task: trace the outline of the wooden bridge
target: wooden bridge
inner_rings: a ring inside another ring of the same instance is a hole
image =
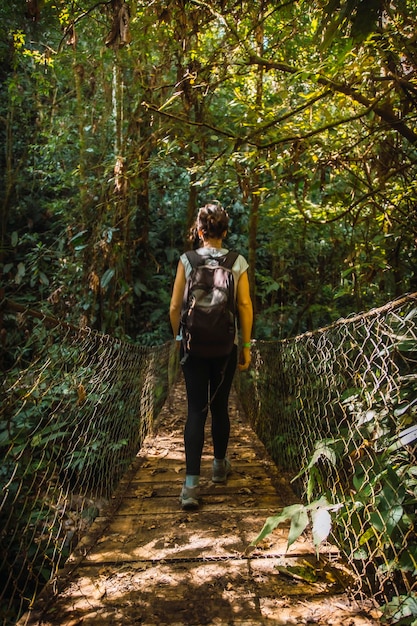
[[[179,493],[184,477],[183,431],[186,401],[184,388],[180,383],[161,412],[155,433],[148,437],[129,474],[121,484],[105,514],[96,519],[88,535],[81,542],[56,581],[43,592],[33,609],[18,622],[19,626],[134,625],[186,625],[325,624],[359,626],[379,623],[377,611],[371,609],[366,612],[350,600],[344,588],[345,578],[336,553],[329,545],[318,562],[309,538],[305,536],[286,550],[288,528],[277,528],[255,551],[246,549],[262,528],[266,518],[297,500],[287,480],[279,473],[239,410],[235,396],[231,400],[232,431],[229,452],[233,470],[226,485],[212,484],[211,479],[210,435],[208,430],[202,467],[202,505],[198,511],[182,511],[179,504]]]

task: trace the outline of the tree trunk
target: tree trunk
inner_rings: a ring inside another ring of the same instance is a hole
[[[261,197],[259,192],[260,182],[260,177],[256,162],[250,177],[250,200],[249,233],[249,252],[248,256],[249,268],[248,273],[254,312],[254,320],[256,320],[256,286],[255,273],[257,254],[257,240],[259,217],[259,210],[261,202]],[[255,32],[257,51],[260,56],[263,56],[264,44],[264,29],[263,24],[264,2],[262,2],[258,14],[258,20]],[[261,110],[263,105],[264,79],[264,70],[263,66],[259,66],[256,77],[256,104],[257,110]]]

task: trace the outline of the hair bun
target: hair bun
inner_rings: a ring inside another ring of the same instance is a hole
[[[227,230],[229,221],[229,217],[227,213],[220,204],[208,204],[199,209],[197,220],[197,227],[203,234],[204,239],[219,239],[223,238],[224,234]]]

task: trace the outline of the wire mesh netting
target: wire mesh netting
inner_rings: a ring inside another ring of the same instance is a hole
[[[1,368],[4,373],[0,414],[1,493],[0,508],[0,616],[3,624],[13,624],[21,613],[32,603],[45,582],[53,578],[77,542],[104,507],[139,450],[143,441],[166,398],[177,369],[177,358],[172,343],[152,348],[138,347],[86,329],[79,329],[46,317],[34,311],[11,310],[10,303],[3,312],[2,329],[3,350]]]
[[[402,606],[415,599],[417,552],[415,529],[417,479],[416,452],[417,430],[417,294],[412,294],[373,311],[340,321],[327,328],[282,341],[256,343],[253,348],[253,364],[250,372],[237,377],[236,383],[242,405],[277,466],[292,473],[300,495],[309,502],[324,495],[329,503],[340,505],[333,517],[331,539],[336,543],[357,576],[356,594],[372,594],[382,604],[401,597]],[[3,311],[1,368],[4,373],[0,414],[1,487],[0,514],[1,531],[0,540],[0,614],[3,624],[11,624],[33,602],[45,582],[53,578],[77,542],[106,503],[138,451],[176,376],[178,361],[173,343],[150,348],[138,347],[87,329],[78,329],[31,311],[8,305]]]
[[[357,576],[356,595],[371,594],[383,605],[398,597],[404,603],[415,602],[417,561],[417,544],[415,530],[417,491],[416,445],[417,435],[417,294],[412,294],[367,313],[339,321],[329,327],[280,342],[257,342],[253,349],[254,366],[250,375],[240,375],[238,383],[240,399],[255,430],[278,466],[293,473],[295,485],[304,501],[311,502],[325,496],[328,503],[339,506],[332,520],[332,537]]]

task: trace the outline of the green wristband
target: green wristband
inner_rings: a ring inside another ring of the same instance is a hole
[[[251,346],[251,342],[249,341],[250,342],[243,343],[242,346],[244,348],[250,348]]]

